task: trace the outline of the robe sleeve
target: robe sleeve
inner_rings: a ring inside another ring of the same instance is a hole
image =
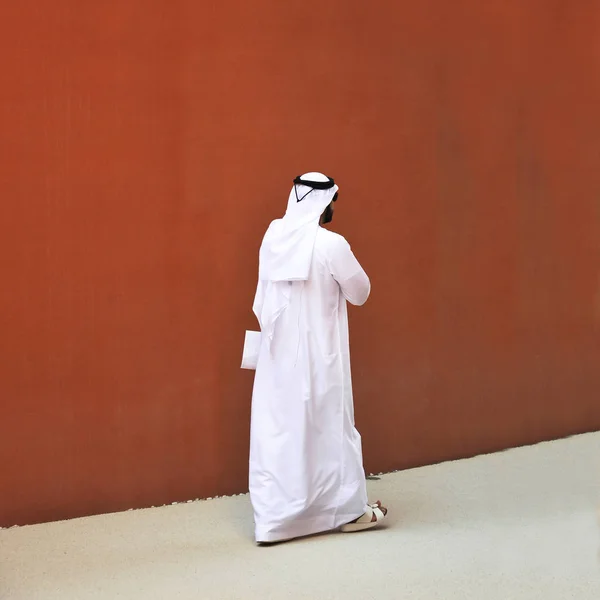
[[[371,287],[369,278],[354,255],[348,242],[340,236],[335,244],[332,246],[329,258],[329,263],[331,274],[339,285],[342,293],[348,302],[356,306],[362,306],[367,300],[369,296]]]

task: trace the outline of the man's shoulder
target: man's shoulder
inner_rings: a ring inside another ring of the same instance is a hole
[[[268,227],[267,230],[267,232],[271,230],[272,229],[279,227],[283,220],[280,218],[272,221],[271,222]]]
[[[271,234],[277,232],[277,231],[281,225],[282,221],[282,219],[276,219],[271,222],[267,228],[263,236],[263,243],[269,234]]]
[[[341,235],[331,231],[322,227],[319,227],[317,237],[317,243],[324,248],[329,248],[333,249],[348,246],[348,243],[345,238]]]

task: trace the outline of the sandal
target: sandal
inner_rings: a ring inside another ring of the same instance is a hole
[[[355,532],[369,529],[381,524],[387,515],[387,509],[383,508],[386,512],[383,512],[381,504],[378,500],[377,503],[369,504],[365,513],[360,517],[350,523],[346,524],[341,527],[341,531],[345,533]],[[373,516],[377,517],[373,520]]]

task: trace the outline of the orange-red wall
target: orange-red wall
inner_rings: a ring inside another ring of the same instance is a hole
[[[219,2],[184,0],[34,1],[2,2],[0,22],[2,88],[0,110],[0,402],[0,525],[37,522],[245,490],[252,374],[238,370],[244,330],[255,326],[251,311],[260,239],[269,220],[282,214],[292,178],[300,172],[319,169],[335,177],[342,187],[334,224],[350,241],[373,281],[372,300],[351,315],[357,425],[363,434],[366,470],[387,471],[600,428],[600,4],[562,0],[441,0],[364,2],[356,0],[226,0]]]

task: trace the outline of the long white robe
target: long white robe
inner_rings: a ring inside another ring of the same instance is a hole
[[[276,320],[272,343],[264,333],[256,371],[252,402],[249,484],[255,519],[255,537],[258,542],[274,542],[334,529],[359,517],[365,512],[367,501],[360,435],[355,427],[350,365],[347,302],[362,306],[370,294],[370,282],[344,238],[319,227],[315,240],[308,281],[259,282],[253,309],[260,323],[264,302],[273,297],[285,297],[287,306]]]

